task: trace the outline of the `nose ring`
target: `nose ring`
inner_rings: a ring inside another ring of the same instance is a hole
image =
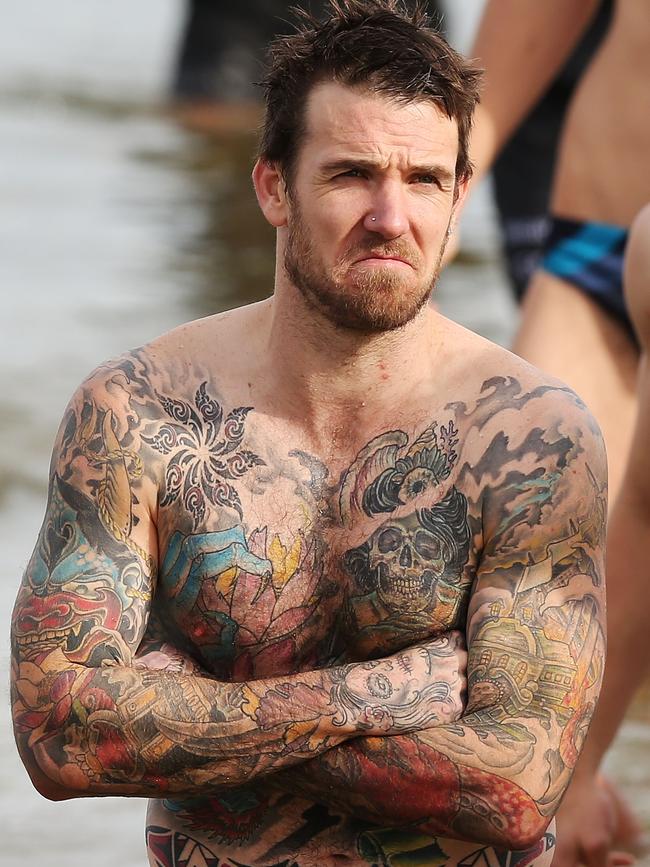
[[[377,218],[375,216],[371,216],[371,218],[370,218],[372,222],[376,222]]]

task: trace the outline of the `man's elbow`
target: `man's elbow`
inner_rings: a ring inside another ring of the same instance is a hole
[[[531,780],[514,782],[492,772],[481,772],[474,769],[462,769],[461,774],[461,787],[460,808],[454,824],[458,831],[467,830],[473,840],[486,842],[499,848],[518,851],[535,849],[543,838],[553,818],[546,809],[542,810],[539,801],[530,791],[534,788]]]
[[[23,758],[23,763],[33,786],[41,796],[51,801],[59,801],[72,799],[84,796],[84,792],[67,787],[53,780],[45,774],[35,761],[25,761]]]
[[[28,770],[29,775],[32,783],[37,792],[43,797],[51,801],[60,801],[74,799],[82,796],[82,792],[64,788],[43,776],[38,775]]]
[[[52,801],[59,801],[83,797],[87,792],[66,785],[52,778],[50,769],[46,772],[43,761],[39,761],[38,752],[21,742],[21,738],[17,736],[16,741],[19,755],[33,786],[42,797]]]
[[[508,787],[504,779],[501,792],[495,792],[495,799],[491,804],[495,824],[500,825],[501,840],[495,839],[491,841],[494,845],[517,851],[534,849],[544,837],[553,818],[553,814],[542,813],[538,802],[526,788],[511,783]]]
[[[541,813],[535,800],[518,787],[510,786],[510,792],[502,791],[508,787],[507,781],[501,780],[503,790],[499,791],[496,786],[487,792],[476,789],[472,792],[468,789],[460,800],[456,812],[445,817],[440,814],[429,814],[426,819],[413,822],[414,816],[402,810],[395,824],[416,824],[422,832],[486,844],[505,850],[534,850],[543,839],[553,817]],[[439,791],[434,794],[439,798]]]
[[[545,817],[540,815],[526,822],[519,822],[513,819],[510,823],[510,827],[506,831],[506,839],[505,847],[512,850],[521,851],[534,849],[544,836],[552,820],[552,817]]]
[[[537,812],[528,811],[528,815],[518,815],[516,809],[510,814],[503,813],[500,821],[495,822],[492,827],[488,827],[479,820],[476,827],[472,829],[472,821],[468,821],[463,835],[463,829],[459,827],[457,835],[478,842],[488,843],[500,849],[519,851],[527,851],[534,850],[543,838],[553,818],[543,816]]]

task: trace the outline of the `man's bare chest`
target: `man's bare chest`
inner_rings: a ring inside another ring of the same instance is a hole
[[[212,426],[199,425],[190,433],[165,424],[156,434],[155,443],[174,443],[165,456],[159,519],[160,563],[154,610],[168,637],[219,677],[242,680],[320,667],[338,660],[378,657],[462,624],[476,560],[470,503],[455,483],[457,433],[451,420],[430,422],[411,434],[397,427],[376,435],[338,461],[324,461],[284,440],[276,441],[252,413],[239,410]]]

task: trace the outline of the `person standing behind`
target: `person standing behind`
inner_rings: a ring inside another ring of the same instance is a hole
[[[637,411],[637,380],[640,359],[639,342],[623,294],[623,259],[630,223],[650,197],[647,157],[650,149],[650,17],[645,0],[616,0],[611,27],[574,93],[562,132],[551,202],[553,226],[542,263],[525,292],[521,324],[513,345],[516,352],[571,385],[593,411],[602,428],[607,447],[613,517],[608,558],[608,578],[615,589],[608,598],[610,671],[593,727],[600,729],[599,719],[618,718],[630,694],[632,679],[636,686],[650,662],[644,626],[635,616],[638,605],[638,565],[646,558],[644,537],[634,530],[639,521],[636,500],[627,490],[630,480],[645,469],[635,453],[630,451]],[[478,112],[471,153],[480,174],[486,171],[522,117],[542,92],[581,34],[596,6],[591,0],[569,0],[553,3],[500,0],[488,3],[471,53],[486,70],[486,91]],[[616,828],[612,819],[619,807],[607,790],[597,785],[592,771],[587,783],[568,791],[567,804],[574,803],[569,819],[563,821],[563,808],[558,816],[562,865],[584,860],[594,867],[604,864],[605,850],[613,844]],[[627,813],[628,837],[638,836],[639,827]],[[635,664],[631,670],[627,663],[632,646]],[[617,681],[627,684],[621,695],[616,688]],[[593,821],[599,809],[601,821]]]
[[[610,784],[600,776],[600,763],[613,740],[637,688],[650,667],[650,655],[647,651],[647,610],[639,601],[648,597],[647,542],[650,530],[650,341],[650,207],[649,203],[633,221],[625,256],[624,282],[626,303],[642,350],[638,387],[639,409],[622,487],[611,511],[608,532],[607,574],[608,578],[608,655],[602,694],[585,746],[560,812],[560,830],[555,867],[573,867],[578,862],[593,867],[612,863],[611,849],[621,837],[638,853],[648,851],[649,841],[641,837],[640,830],[625,813],[621,816],[619,802],[612,800]],[[617,863],[630,863],[623,852],[616,852],[613,857]],[[620,829],[621,818],[628,827]]]
[[[199,132],[212,133],[229,132],[242,133],[255,131],[261,118],[259,89],[256,85],[263,73],[263,57],[268,43],[275,37],[290,30],[286,19],[291,3],[283,0],[187,0],[185,19],[174,66],[171,95],[174,114],[185,126]],[[310,0],[306,5],[315,12],[322,12],[325,0]]]
[[[598,9],[584,34],[555,78],[502,148],[492,168],[493,193],[498,215],[503,254],[509,279],[517,301],[521,301],[530,280],[539,263],[551,226],[549,207],[558,146],[567,109],[578,82],[610,26],[614,0],[601,0]]]
[[[281,0],[186,0],[186,17],[174,67],[171,96],[175,116],[188,128],[204,133],[253,132],[263,117],[258,81],[262,78],[266,48],[273,38],[292,31],[288,20],[291,7],[297,5],[318,17],[324,13],[327,0],[303,0],[298,4]],[[427,0],[427,10],[438,22],[442,20],[439,3]]]

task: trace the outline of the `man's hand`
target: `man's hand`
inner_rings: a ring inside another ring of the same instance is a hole
[[[339,716],[334,722],[341,725],[356,724],[361,732],[370,736],[408,733],[454,722],[461,716],[466,704],[466,680],[467,658],[463,635],[456,630],[432,640],[404,649],[389,657],[348,666],[343,681],[335,687]]]
[[[552,867],[622,867],[635,863],[635,858],[631,853],[614,849],[620,837],[621,803],[618,793],[604,777],[585,774],[572,782],[557,814],[557,843]]]

